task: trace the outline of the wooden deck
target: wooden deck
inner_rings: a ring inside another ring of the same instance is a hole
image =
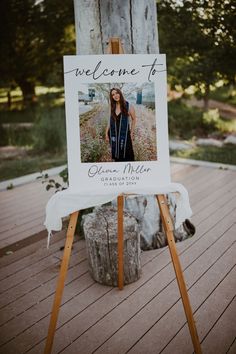
[[[54,190],[46,191],[45,184],[42,184],[41,180],[35,180],[34,182],[19,186],[10,190],[0,191],[0,211],[1,209],[0,218],[0,256],[4,255],[9,250],[14,251],[29,243],[40,239],[45,238],[46,232],[45,228],[43,224],[45,219],[45,207],[48,200],[55,191]]]
[[[52,353],[84,354],[89,353],[140,353],[189,354],[194,353],[168,249],[164,249],[142,252],[142,276],[138,281],[125,287],[123,291],[95,283],[89,275],[84,241],[76,240],[73,249]],[[236,172],[179,164],[172,164],[172,172],[173,180],[183,183],[189,191],[191,204],[194,214],[192,219],[197,229],[196,235],[192,238],[177,244],[195,320],[204,354],[236,353],[236,190]],[[30,244],[17,250],[12,254],[0,258],[0,352],[4,354],[13,353],[42,353],[45,341],[60,262],[62,255],[60,248],[64,243],[64,231],[54,236],[52,246],[47,251],[45,239],[33,243],[30,237]],[[1,200],[1,229],[5,225],[6,234],[15,242],[23,242],[19,236],[22,223],[28,223],[27,230],[35,231],[44,218],[43,206],[45,198],[43,188],[27,185],[8,192],[0,192]],[[20,203],[20,195],[28,187],[29,198]],[[16,201],[16,208],[11,212],[12,199]],[[8,241],[7,236],[1,246],[6,247]],[[15,232],[9,232],[9,224]],[[32,231],[24,234],[31,237]]]

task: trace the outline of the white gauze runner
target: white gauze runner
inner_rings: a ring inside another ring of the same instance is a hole
[[[85,195],[74,193],[69,188],[63,191],[55,193],[48,202],[46,208],[46,219],[44,224],[48,231],[48,246],[49,248],[50,238],[52,231],[58,231],[62,229],[62,218],[65,217],[74,212],[91,207],[101,205],[113,200],[118,197],[118,193],[106,195]],[[192,211],[190,207],[188,192],[184,186],[178,183],[171,183],[167,185],[158,187],[156,190],[134,191],[135,195],[126,196],[126,198],[134,198],[138,195],[151,195],[166,194],[174,192],[178,192],[179,194],[176,203],[176,213],[175,228],[177,228],[188,218],[192,215]]]

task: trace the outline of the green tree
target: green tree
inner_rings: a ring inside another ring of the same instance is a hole
[[[185,88],[191,85],[195,85],[198,94],[202,96],[205,100],[205,108],[207,108],[210,85],[214,85],[220,78],[224,79],[227,83],[235,83],[235,68],[233,60],[236,53],[235,39],[236,30],[234,18],[235,18],[235,3],[231,0],[220,1],[218,0],[194,0],[182,1],[164,0],[158,2],[160,44],[161,52],[167,53],[167,57],[169,68],[169,76],[172,87],[178,84]]]
[[[29,95],[34,96],[34,84],[36,80],[37,64],[37,48],[40,44],[39,38],[35,36],[35,23],[40,15],[39,6],[34,6],[34,0],[22,0],[24,1],[15,0],[5,1],[7,0],[1,2],[0,7],[1,15],[0,30],[2,37],[0,44],[0,51],[1,65],[0,69],[1,81],[1,87],[5,84],[10,85],[19,85],[25,98]]]
[[[59,0],[44,0],[40,1],[30,0],[1,0],[0,5],[1,18],[0,29],[2,39],[0,43],[0,58],[1,62],[0,71],[1,80],[0,85],[10,87],[15,85],[20,87],[25,100],[32,100],[35,94],[35,87],[36,83],[47,84],[50,80],[57,84],[62,83],[62,54],[75,53],[74,29],[73,6],[72,0],[65,0],[62,5]]]
[[[41,49],[39,57],[40,67],[39,78],[41,82],[47,85],[63,85],[63,63],[62,59],[63,55],[69,54],[73,55],[76,51],[75,44],[75,34],[74,15],[73,0],[64,0],[63,3],[59,0],[44,0],[40,3],[41,9],[41,20],[38,26],[38,29],[41,34],[42,41],[41,45]]]

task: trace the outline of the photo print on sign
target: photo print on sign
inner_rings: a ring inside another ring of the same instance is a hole
[[[133,161],[157,161],[156,123],[155,110],[155,89],[153,81],[143,83],[124,83],[80,84],[78,95],[79,109],[80,143],[81,163],[89,163]]]
[[[167,92],[165,55],[153,55],[100,55],[78,56],[64,56],[64,65],[65,95],[69,185],[71,190],[84,194],[100,193],[98,194],[147,192],[159,185],[164,185],[170,182],[169,154],[167,115]]]

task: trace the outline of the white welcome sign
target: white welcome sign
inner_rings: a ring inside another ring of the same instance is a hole
[[[65,95],[69,181],[70,190],[84,195],[121,193],[142,193],[154,191],[160,186],[170,184],[169,148],[168,143],[166,62],[165,55],[94,55],[64,56],[64,65]]]

